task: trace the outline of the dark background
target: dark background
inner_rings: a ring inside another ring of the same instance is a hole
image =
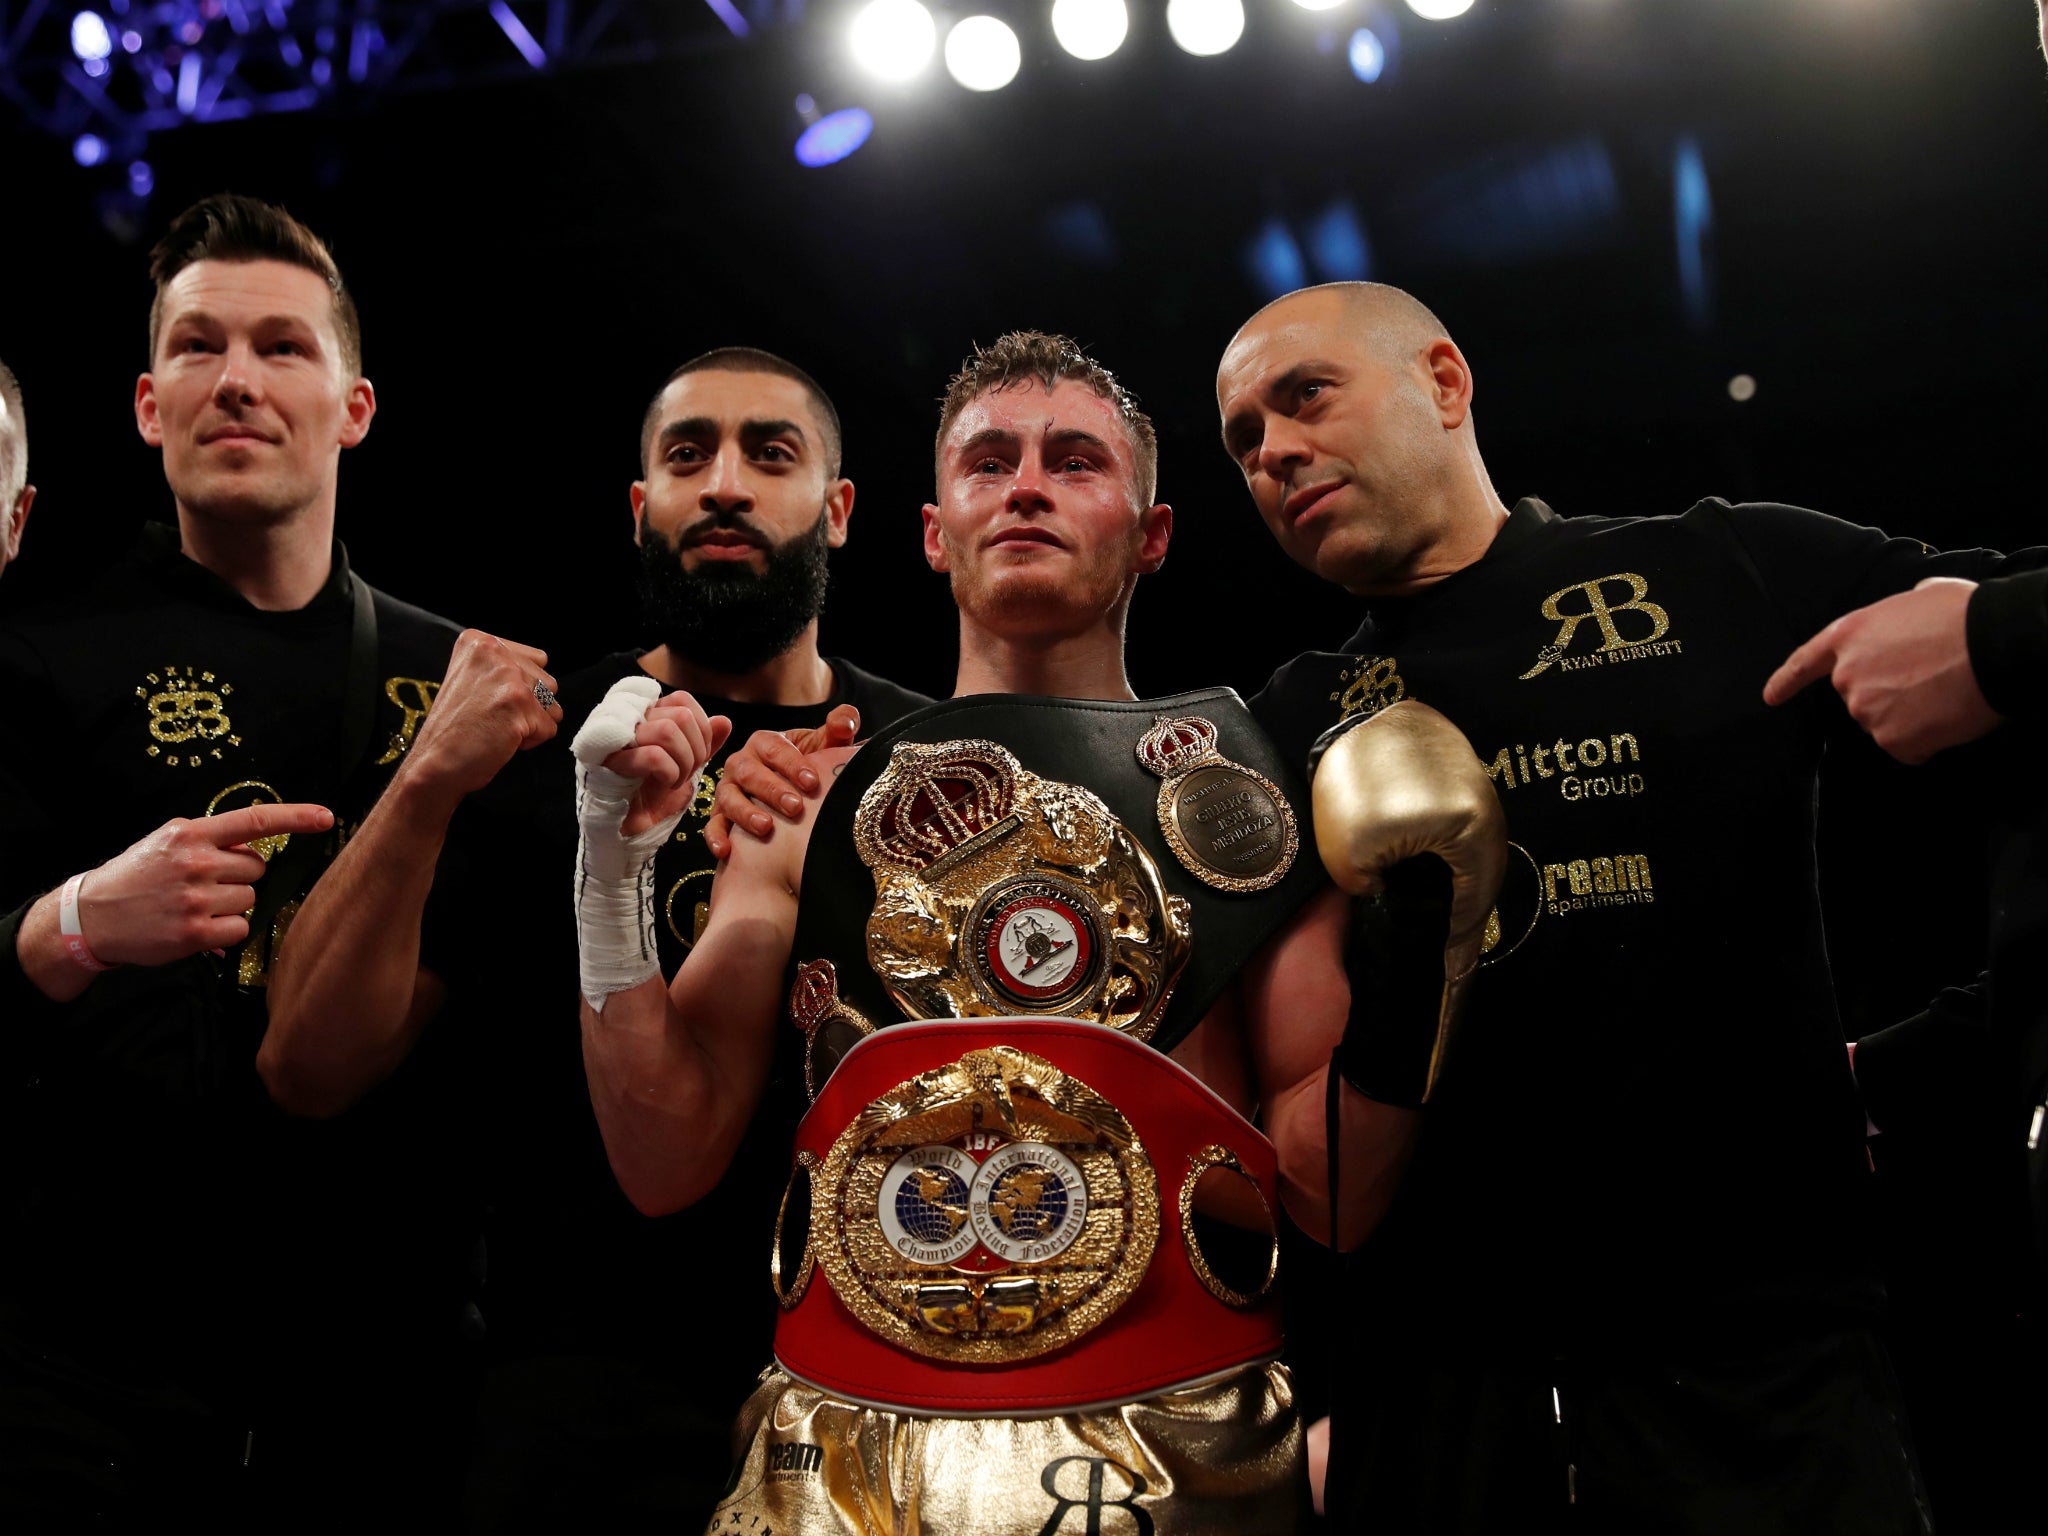
[[[2048,387],[2048,83],[2029,0],[1492,0],[1440,27],[1394,10],[1399,66],[1373,86],[1352,78],[1342,52],[1362,0],[1322,14],[1251,0],[1245,40],[1220,58],[1186,57],[1166,39],[1162,4],[1139,0],[1124,49],[1095,65],[1059,53],[1039,8],[994,6],[1024,37],[1025,71],[1006,91],[976,97],[935,71],[908,88],[865,85],[837,47],[846,7],[822,7],[738,43],[686,4],[665,24],[696,51],[648,65],[538,73],[480,89],[341,94],[320,111],[180,129],[149,141],[156,191],[142,204],[0,103],[0,352],[26,385],[38,503],[0,609],[53,596],[170,507],[155,457],[134,436],[130,399],[145,357],[146,245],[184,203],[225,187],[281,201],[329,238],[360,300],[381,415],[367,444],[344,460],[341,526],[358,566],[394,594],[550,650],[562,670],[633,639],[628,501],[642,405],[674,364],[719,343],[766,345],[812,369],[841,407],[858,507],[825,622],[825,648],[932,693],[948,688],[955,656],[951,604],[917,549],[938,395],[969,344],[1022,325],[1070,332],[1121,373],[1161,427],[1161,495],[1178,509],[1174,554],[1133,605],[1130,674],[1141,694],[1227,681],[1247,692],[1296,650],[1342,642],[1352,604],[1282,560],[1216,442],[1212,369],[1233,329],[1267,296],[1246,265],[1247,242],[1276,218],[1302,237],[1324,210],[1347,199],[1372,244],[1371,276],[1410,288],[1443,315],[1477,370],[1477,433],[1503,496],[1541,495],[1566,514],[1676,513],[1703,495],[1794,501],[1945,545],[2041,542],[2036,486]],[[1973,975],[1982,950],[1981,753],[1907,773],[1851,741],[1837,756],[1823,802],[1823,856],[1833,952],[1851,1034],[1913,1011],[1937,984]],[[1887,1171],[1902,1355],[1938,1500],[1967,1517],[2001,1435],[1980,1375],[2012,1325],[2010,1246],[1989,1233],[2002,1207],[1958,1192],[1962,1165],[1898,1154]],[[874,139],[841,165],[806,170],[792,158],[798,92],[875,109]],[[1675,215],[1680,150],[1691,142],[1711,188],[1703,290],[1681,286]],[[1726,389],[1738,372],[1759,384],[1746,404]]]

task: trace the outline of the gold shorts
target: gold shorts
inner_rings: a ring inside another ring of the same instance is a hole
[[[717,1508],[708,1531],[714,1536],[1280,1536],[1298,1529],[1308,1498],[1303,1432],[1288,1370],[1271,1362],[1244,1367],[1215,1380],[1114,1408],[1027,1419],[929,1417],[850,1405],[771,1367],[744,1407],[735,1434],[741,1460],[733,1490]]]

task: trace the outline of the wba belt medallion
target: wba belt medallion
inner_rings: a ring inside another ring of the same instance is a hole
[[[854,822],[854,845],[876,880],[876,899],[865,935],[869,962],[905,1015],[913,1019],[1037,1014],[1089,1018],[1148,1039],[1190,954],[1188,903],[1166,891],[1151,855],[1095,794],[1082,787],[1037,777],[993,741],[896,744],[887,768],[862,796]]]
[[[1142,1281],[1159,1238],[1161,1207],[1156,1172],[1128,1121],[1107,1099],[1040,1056],[1001,1046],[973,1051],[899,1085],[868,1105],[837,1138],[823,1163],[812,1215],[811,1246],[837,1297],[871,1330],[894,1345],[943,1361],[993,1363],[1023,1360],[1059,1347],[1087,1332],[1120,1307]]]
[[[1137,745],[1136,755],[1145,768],[1162,779],[1156,810],[1163,835],[1185,869],[1209,886],[1231,892],[1261,892],[1279,884],[1292,866],[1300,844],[1295,814],[1280,788],[1264,776],[1225,757],[1217,750],[1218,728],[1200,715],[1158,719]]]

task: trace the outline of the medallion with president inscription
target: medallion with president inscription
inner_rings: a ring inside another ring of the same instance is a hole
[[[1156,806],[1162,832],[1182,866],[1209,886],[1234,893],[1268,890],[1286,876],[1299,850],[1299,833],[1295,814],[1279,786],[1252,769],[1224,757],[1217,749],[1218,727],[1205,717],[1160,718],[1136,746],[1139,762],[1163,780]]]

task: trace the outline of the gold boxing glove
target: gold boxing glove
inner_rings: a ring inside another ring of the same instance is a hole
[[[1342,722],[1317,744],[1312,793],[1314,832],[1320,856],[1336,885],[1356,898],[1346,960],[1352,986],[1351,1015],[1335,1063],[1342,1076],[1374,1100],[1414,1106],[1427,1102],[1435,1088],[1469,979],[1477,969],[1486,927],[1503,876],[1507,845],[1504,815],[1488,773],[1461,732],[1437,710],[1407,699],[1359,722]]]

